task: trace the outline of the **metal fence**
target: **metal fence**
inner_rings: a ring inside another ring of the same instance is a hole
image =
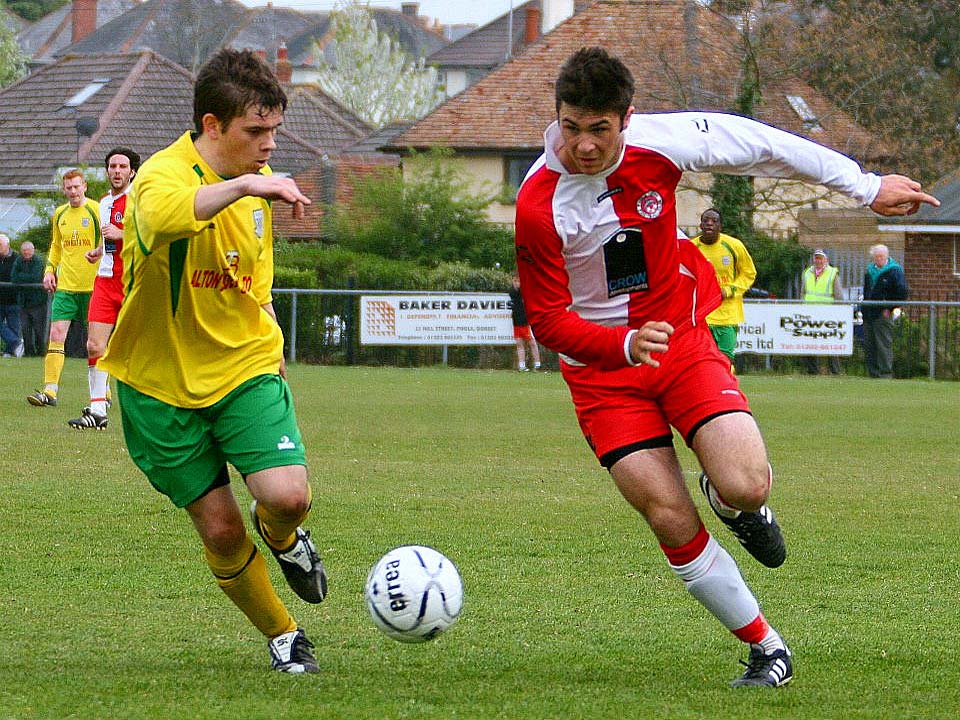
[[[359,295],[405,294],[394,290],[348,290],[274,289],[274,304],[279,322],[285,333],[285,350],[288,360],[312,363],[411,366],[447,364],[459,367],[486,368],[511,368],[514,361],[514,348],[509,346],[364,346],[359,344]],[[896,377],[919,377],[960,380],[960,302],[924,301],[906,301],[895,304],[904,310],[895,326],[894,343],[894,372]],[[743,372],[805,372],[804,358],[795,356],[743,355],[737,366]],[[854,355],[840,358],[843,372],[853,375],[867,375],[862,344],[862,326],[855,325]],[[557,356],[545,350],[542,354],[545,367],[557,370]],[[872,301],[850,304],[855,306],[892,304]],[[418,292],[417,295],[442,294]]]
[[[515,349],[511,346],[365,346],[360,344],[359,297],[363,295],[396,295],[405,291],[385,290],[331,290],[274,288],[274,306],[285,335],[285,354],[288,361],[322,364],[413,366],[448,365],[459,367],[493,369],[513,368]],[[960,302],[930,301],[905,301],[894,304],[904,310],[895,326],[894,339],[894,375],[901,378],[924,377],[935,379],[960,380]],[[804,358],[795,356],[739,355],[737,364],[739,372],[805,372]],[[861,326],[854,325],[854,354],[840,359],[843,373],[866,376]],[[544,349],[541,354],[545,368],[558,369],[557,355]],[[78,334],[71,346],[78,348],[72,354],[84,356],[82,328],[76,323]],[[889,302],[848,302],[852,305],[895,305]],[[448,295],[456,293],[418,291],[417,295],[443,294]],[[745,302],[777,302],[768,300],[746,300]]]

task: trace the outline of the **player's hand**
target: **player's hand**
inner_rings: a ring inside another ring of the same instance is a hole
[[[251,187],[247,194],[271,200],[279,200],[292,205],[292,212],[294,219],[302,219],[305,214],[305,206],[310,205],[312,201],[302,193],[292,178],[275,176],[265,176],[257,174],[250,174],[249,179]]]
[[[123,236],[123,229],[111,223],[103,227],[102,232],[103,237],[108,240],[114,240],[112,241],[122,240]]]
[[[630,356],[632,361],[638,364],[645,364],[656,368],[660,366],[660,362],[652,357],[651,353],[663,353],[667,351],[669,339],[674,331],[673,326],[664,321],[651,321],[644,324],[632,337],[630,343]]]
[[[891,174],[882,176],[880,189],[870,208],[878,214],[886,216],[895,216],[910,215],[916,213],[923,202],[936,207],[940,205],[940,201],[933,196],[922,192],[920,183],[902,175]]]
[[[90,263],[95,263],[102,256],[103,252],[103,246],[101,245],[89,251],[84,254],[85,259]]]
[[[42,283],[45,289],[50,293],[55,292],[57,287],[57,278],[55,274],[50,272],[48,272],[44,275]]]
[[[279,373],[282,378],[286,380],[287,378],[287,374],[286,361],[285,356],[281,355],[280,363],[279,368]]]

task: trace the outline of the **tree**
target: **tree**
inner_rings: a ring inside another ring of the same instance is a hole
[[[411,158],[407,165],[415,167],[406,179],[394,168],[358,182],[349,203],[330,208],[327,217],[327,234],[337,245],[350,250],[378,255],[396,260],[412,260],[427,265],[449,262],[464,261],[475,267],[493,267],[498,263],[505,266],[513,262],[512,233],[486,220],[485,212],[493,196],[485,197],[469,187],[460,167],[450,160],[452,151],[435,149],[430,154]]]
[[[960,162],[960,21],[955,0],[792,0],[790,10],[760,28],[758,40],[784,58],[790,58],[789,68],[801,76],[862,125],[880,137],[889,151],[890,167],[927,183],[955,169]]]
[[[415,60],[394,39],[378,30],[377,23],[367,8],[355,0],[350,0],[332,14],[333,52],[334,62],[321,61],[319,83],[323,90],[335,98],[356,115],[377,129],[394,122],[415,120],[425,115],[442,100],[436,69],[425,67],[422,58]]]
[[[13,31],[8,27],[6,23],[0,20],[0,87],[5,87],[19,79],[25,75],[27,58],[20,49]]]

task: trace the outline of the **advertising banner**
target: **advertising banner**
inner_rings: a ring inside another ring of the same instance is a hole
[[[789,303],[758,303],[744,302],[745,322],[739,326],[737,352],[771,355],[851,355],[853,351],[853,306],[835,304]]]
[[[410,295],[361,295],[360,310],[361,316],[360,341],[364,345],[514,345],[510,297],[506,294],[466,295]]]

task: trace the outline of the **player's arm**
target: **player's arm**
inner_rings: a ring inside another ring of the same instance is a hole
[[[734,245],[734,251],[736,255],[737,265],[737,274],[730,285],[732,291],[729,295],[729,297],[743,297],[747,290],[752,287],[756,279],[757,273],[755,265],[745,245],[741,242]],[[726,287],[723,288],[725,297],[728,296]]]
[[[922,203],[940,205],[936,198],[920,191],[919,183],[900,175],[879,176],[864,172],[854,160],[840,153],[806,139],[748,118],[720,113],[683,112],[637,116],[637,123],[631,122],[630,137],[641,145],[655,149],[673,160],[681,170],[791,179],[822,185],[856,200],[882,215],[901,215],[915,212]]]
[[[268,200],[279,200],[292,205],[294,218],[299,219],[303,218],[305,206],[310,204],[311,200],[301,192],[292,178],[249,173],[222,182],[201,186],[194,197],[194,215],[199,220],[210,220],[219,212],[241,198],[247,196],[259,197]]]
[[[45,266],[42,281],[44,288],[49,292],[55,292],[57,285],[57,278],[56,271],[60,263],[62,256],[62,238],[56,216],[55,214],[52,219],[51,242],[47,262]]]
[[[520,277],[521,293],[528,320],[538,341],[549,348],[583,363],[605,369],[615,369],[643,361],[640,344],[647,337],[634,339],[640,332],[624,327],[607,327],[586,320],[568,309],[572,302],[560,239],[552,225],[548,214],[527,207],[522,191],[517,203],[516,244],[518,272]]]
[[[261,306],[274,321],[278,323],[274,307],[272,301],[261,305]],[[278,372],[286,380],[286,365],[285,358],[282,352],[281,353],[281,354]]]

